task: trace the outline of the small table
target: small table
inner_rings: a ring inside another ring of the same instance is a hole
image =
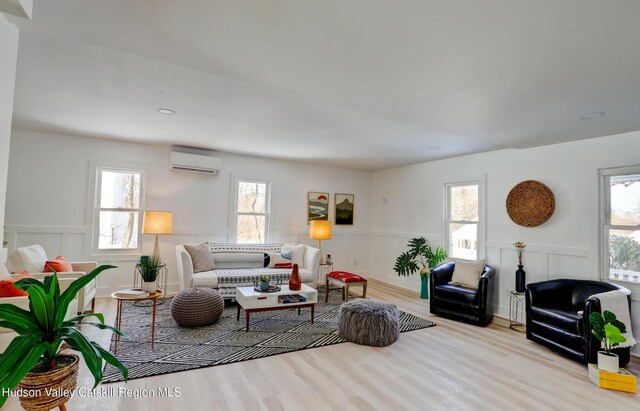
[[[250,317],[250,313],[255,312],[298,308],[298,315],[301,308],[311,307],[311,323],[314,323],[314,318],[315,306],[318,294],[317,290],[305,284],[301,284],[301,290],[295,291],[290,290],[288,285],[282,285],[280,291],[274,292],[260,292],[255,290],[253,286],[245,287],[237,287],[236,292],[236,300],[238,304],[237,315],[237,321],[240,321],[240,309],[244,308],[246,316],[246,332],[249,332]],[[290,295],[292,294],[299,294],[305,297],[306,301],[298,303],[283,303],[279,301],[278,297],[284,295]]]
[[[137,298],[133,296],[126,296],[118,295],[118,292],[113,293],[111,297],[117,300],[117,311],[116,315],[115,328],[120,331],[122,316],[122,306],[124,301],[134,301],[153,300],[153,310],[151,334],[151,344],[152,350],[154,349],[155,329],[157,298],[164,294],[162,290],[156,290],[156,292],[150,294],[149,296],[141,298]],[[120,337],[118,334],[115,334],[114,353],[117,353],[117,348]],[[134,289],[139,291],[142,289]]]
[[[320,263],[319,265],[318,278],[318,282],[317,287],[325,286],[326,278],[329,273],[333,271],[333,263],[328,263],[324,262],[326,263]]]
[[[510,293],[510,302],[509,319],[510,323],[509,327],[514,330],[521,332],[526,332],[526,326],[524,320],[525,294],[526,293],[513,290]]]

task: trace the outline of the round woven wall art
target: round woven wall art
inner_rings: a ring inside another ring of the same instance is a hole
[[[509,193],[506,200],[506,206],[508,214],[512,221],[521,226],[528,227],[535,227],[540,225],[547,221],[554,212],[555,204],[554,196],[551,190],[541,182],[533,180],[527,180],[516,185]]]

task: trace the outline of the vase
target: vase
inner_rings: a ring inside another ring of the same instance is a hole
[[[38,395],[30,395],[19,398],[21,406],[26,410],[38,410],[51,409],[63,406],[71,397],[76,387],[79,367],[79,357],[75,355],[62,355],[55,358],[59,361],[66,359],[68,365],[59,367],[49,371],[39,372],[30,371],[19,383],[19,388],[25,391],[39,393]]]
[[[261,281],[260,288],[263,291],[267,291],[269,288],[269,281]]]
[[[289,290],[293,291],[297,291],[301,290],[301,278],[299,274],[299,268],[298,264],[293,264],[293,268],[292,273],[290,277],[289,284]]]
[[[516,275],[515,282],[515,287],[516,291],[521,293],[525,291],[526,285],[526,273],[523,269],[523,265],[518,265],[518,270],[516,270],[515,277]]]
[[[598,351],[598,368],[602,370],[614,373],[618,373],[619,369],[619,360],[618,355],[612,353],[608,354],[604,351]]]
[[[421,283],[421,291],[420,298],[423,299],[428,299],[429,297],[429,271],[425,269],[424,269],[420,271]]]
[[[149,294],[156,292],[157,288],[156,287],[156,283],[155,281],[151,281],[149,282],[143,281],[141,286],[142,290],[151,293]]]

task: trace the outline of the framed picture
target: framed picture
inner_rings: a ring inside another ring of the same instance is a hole
[[[312,220],[328,220],[329,206],[329,193],[315,192],[308,192],[308,200],[307,225]]]
[[[334,201],[335,205],[335,225],[353,225],[354,217],[354,194],[344,194],[336,193]]]

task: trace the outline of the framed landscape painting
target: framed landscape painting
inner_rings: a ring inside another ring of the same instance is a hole
[[[335,193],[335,225],[353,225],[354,217],[354,194],[343,194]]]
[[[328,220],[329,204],[329,193],[315,192],[308,192],[308,214],[307,223],[312,220]]]

